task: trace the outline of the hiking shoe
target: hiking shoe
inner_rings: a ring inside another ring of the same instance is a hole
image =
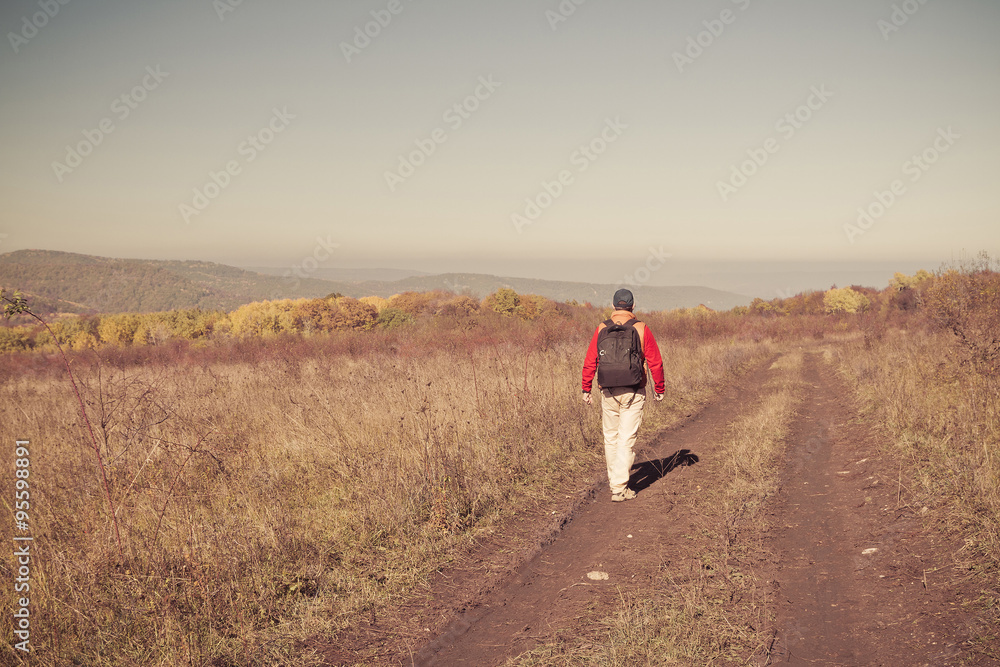
[[[621,502],[627,500],[634,499],[637,495],[635,491],[631,489],[627,488],[622,492],[612,494],[612,502]]]

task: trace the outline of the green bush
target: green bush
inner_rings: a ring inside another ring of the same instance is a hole
[[[378,314],[377,323],[378,327],[389,330],[408,324],[414,321],[414,317],[409,313],[397,308],[389,307],[384,309]]]

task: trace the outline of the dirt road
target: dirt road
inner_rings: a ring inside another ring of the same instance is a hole
[[[809,351],[797,374],[801,393],[788,436],[778,492],[767,501],[769,524],[746,541],[741,575],[761,582],[754,618],[734,619],[759,640],[751,653],[731,658],[734,664],[885,665],[989,665],[997,662],[973,650],[970,640],[984,631],[974,611],[961,603],[977,596],[955,556],[962,544],[934,530],[905,489],[899,464],[880,452],[871,429],[857,422],[847,392],[819,352]],[[613,614],[626,594],[645,595],[662,585],[662,571],[695,572],[711,538],[697,501],[702,490],[723,483],[720,449],[728,424],[752,407],[775,368],[766,364],[739,379],[710,404],[682,424],[656,436],[639,453],[631,482],[639,497],[626,503],[611,503],[604,478],[578,489],[572,508],[551,518],[541,506],[532,522],[522,523],[517,539],[523,542],[526,530],[536,530],[539,547],[519,563],[503,550],[504,536],[484,544],[434,581],[422,607],[405,610],[429,629],[427,639],[380,634],[386,665],[498,665],[554,638],[593,633],[594,619]]]
[[[817,355],[809,355],[804,368],[805,396],[789,437],[787,463],[782,475],[782,490],[774,502],[774,529],[769,537],[772,554],[772,577],[777,617],[773,657],[775,663],[809,665],[923,665],[996,664],[986,656],[971,656],[969,641],[976,630],[976,617],[960,608],[964,599],[977,597],[962,580],[965,573],[954,558],[961,545],[923,525],[921,507],[912,507],[899,464],[881,456],[872,429],[856,420],[843,386]]]

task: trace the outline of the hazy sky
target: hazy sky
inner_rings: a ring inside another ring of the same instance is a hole
[[[248,266],[320,258],[324,266],[373,265],[465,270],[604,255],[639,267],[656,251],[683,263],[698,260],[921,261],[998,248],[1000,125],[1000,4],[994,0],[715,0],[711,1],[553,0],[486,2],[447,0],[302,1],[226,0],[12,0],[2,3],[0,166],[0,251],[40,248],[122,257],[211,260]]]

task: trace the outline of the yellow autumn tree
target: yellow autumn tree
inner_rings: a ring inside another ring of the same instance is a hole
[[[909,276],[901,272],[896,272],[889,283],[889,287],[897,291],[909,288],[913,289],[917,287],[925,281],[933,277],[930,273],[922,269],[912,276]]]
[[[362,303],[369,305],[375,308],[379,313],[389,305],[389,300],[385,298],[377,296],[366,296],[359,299],[358,300]]]
[[[8,327],[4,326],[0,328],[0,353],[19,351],[30,349],[32,342],[30,334],[30,329],[26,327]]]
[[[486,297],[483,305],[502,315],[508,316],[513,315],[521,304],[521,298],[515,290],[505,287]]]
[[[870,305],[870,301],[867,296],[848,287],[846,288],[832,288],[825,293],[823,300],[825,312],[830,314],[841,313],[848,313],[852,314],[865,311]]]
[[[106,344],[115,345],[128,345],[133,343],[141,321],[136,314],[124,314],[106,315],[101,317],[97,326],[97,331],[99,339]]]
[[[283,301],[271,301],[253,302],[242,306],[230,314],[231,330],[233,335],[244,337],[249,336],[271,336],[276,335],[282,331],[282,314],[291,311],[293,307],[288,299]]]

